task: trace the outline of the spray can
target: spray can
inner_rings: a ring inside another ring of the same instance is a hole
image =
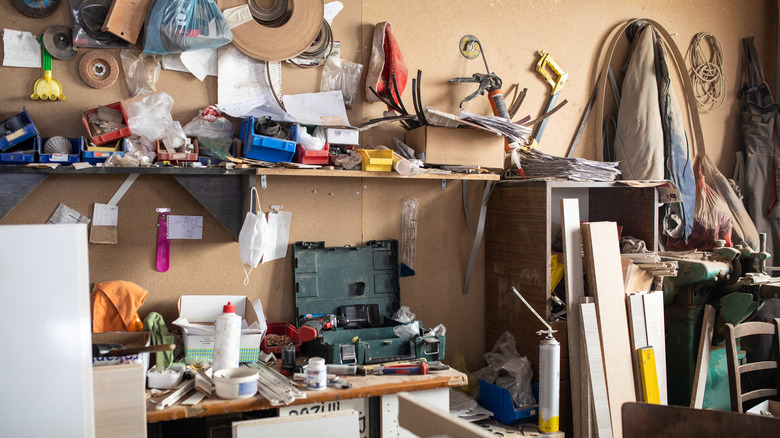
[[[557,432],[559,429],[559,403],[560,369],[560,344],[549,332],[546,337],[540,342],[539,377],[540,384],[539,391],[539,417],[538,424],[540,432],[548,433]]]
[[[240,350],[241,323],[242,318],[235,313],[235,307],[229,302],[223,308],[223,313],[216,317],[215,326],[216,332],[215,337],[212,373],[224,368],[238,368],[239,364]]]
[[[559,432],[559,402],[560,380],[560,344],[553,336],[554,330],[530,305],[513,286],[513,291],[542,323],[547,328],[536,333],[547,336],[540,342],[539,379],[539,414],[538,421],[539,431],[545,433]]]

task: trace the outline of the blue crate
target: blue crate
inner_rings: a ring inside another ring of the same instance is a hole
[[[23,164],[35,162],[35,158],[40,145],[40,137],[36,135],[17,144],[13,147],[8,149],[3,152],[0,152],[0,164]]]
[[[2,133],[14,130],[0,138],[0,151],[5,151],[18,144],[40,134],[32,121],[25,107],[23,107],[23,112],[7,119],[0,123],[0,128],[3,129]]]
[[[111,154],[118,154],[124,157],[125,151],[124,139],[120,138],[113,146],[88,146],[88,142],[84,142],[82,145],[81,155],[82,161],[92,164],[96,164],[103,163]]]
[[[84,146],[84,140],[82,136],[77,138],[66,138],[71,144],[73,153],[69,154],[48,154],[44,153],[44,146],[49,138],[42,138],[39,145],[39,162],[44,163],[52,162],[68,164],[80,162],[81,152]]]
[[[297,140],[297,124],[293,123],[288,126],[288,138],[287,140],[255,134],[254,130],[255,118],[251,116],[243,118],[240,129],[240,138],[244,145],[244,157],[251,159],[271,162],[275,163],[280,162],[290,162],[296,151]]]
[[[514,407],[511,395],[508,390],[479,379],[479,387],[480,389],[479,402],[481,406],[493,412],[493,418],[502,423],[507,425],[517,423],[530,422],[534,422],[538,420],[538,405],[534,405],[518,409]],[[538,383],[532,382],[534,395],[538,400]]]

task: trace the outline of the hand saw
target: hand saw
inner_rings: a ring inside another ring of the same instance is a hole
[[[545,114],[551,111],[555,106],[560,93],[564,86],[568,78],[568,73],[561,68],[546,51],[542,50],[540,54],[541,57],[536,65],[536,71],[552,88],[546,109],[542,112]],[[537,148],[549,118],[545,118],[537,125],[537,129],[530,147]],[[548,71],[548,66],[552,73]],[[552,77],[554,73],[557,77]]]

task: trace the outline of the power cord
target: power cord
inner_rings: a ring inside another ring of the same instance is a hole
[[[701,32],[695,35],[685,57],[690,59],[691,68],[690,74],[697,104],[703,111],[710,112],[718,110],[725,99],[726,92],[725,85],[727,78],[723,72],[723,51],[719,40],[712,34]],[[709,51],[703,49],[702,44],[705,40],[709,46]]]

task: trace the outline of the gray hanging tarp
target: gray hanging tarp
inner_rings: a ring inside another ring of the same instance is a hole
[[[775,134],[778,114],[778,109],[768,85],[765,81],[762,66],[751,37],[743,39],[745,63],[745,81],[740,92],[741,100],[741,115],[746,167],[742,190],[746,200],[748,211],[759,233],[767,233],[767,250],[775,257],[780,256],[780,209],[778,201],[778,180],[777,170],[780,163],[780,145]],[[772,265],[771,258],[767,263]]]

